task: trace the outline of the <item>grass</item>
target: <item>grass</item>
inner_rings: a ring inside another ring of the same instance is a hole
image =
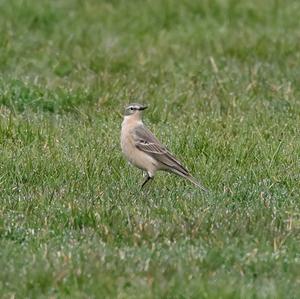
[[[300,2],[295,0],[240,1],[230,0],[200,1],[95,1],[38,1],[14,0],[0,2],[0,189],[0,298],[300,298],[300,204],[300,140],[299,36]],[[150,107],[145,114],[145,122],[212,192],[205,196],[190,184],[175,176],[160,174],[140,193],[141,173],[126,163],[120,153],[119,136],[122,109],[125,104],[134,101],[148,103]]]

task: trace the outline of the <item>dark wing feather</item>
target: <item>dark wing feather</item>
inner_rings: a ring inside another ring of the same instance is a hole
[[[143,125],[141,125],[136,127],[133,131],[133,135],[136,147],[140,150],[148,154],[156,160],[165,166],[165,170],[173,172],[180,174],[184,176],[190,176],[188,170],[169,152],[165,146],[161,144],[157,138]]]

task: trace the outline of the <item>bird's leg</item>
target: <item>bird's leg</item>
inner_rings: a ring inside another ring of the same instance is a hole
[[[154,177],[151,177],[147,172],[147,176],[141,187],[142,190],[143,188],[148,181]]]

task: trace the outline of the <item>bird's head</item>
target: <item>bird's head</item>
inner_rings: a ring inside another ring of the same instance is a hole
[[[124,114],[125,116],[136,115],[140,115],[142,110],[148,109],[146,108],[149,106],[145,105],[144,105],[136,103],[131,103],[133,104],[129,104],[125,109],[125,113]]]

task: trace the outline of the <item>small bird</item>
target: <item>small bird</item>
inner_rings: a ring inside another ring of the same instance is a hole
[[[122,151],[130,163],[146,172],[147,174],[146,180],[142,183],[142,189],[148,181],[153,178],[156,172],[160,170],[170,172],[178,175],[187,179],[203,191],[207,192],[208,190],[202,186],[202,184],[195,179],[188,171],[169,151],[142,122],[142,111],[148,107],[137,103],[133,103],[126,107],[125,110],[124,119],[122,123],[121,136],[121,145]]]

